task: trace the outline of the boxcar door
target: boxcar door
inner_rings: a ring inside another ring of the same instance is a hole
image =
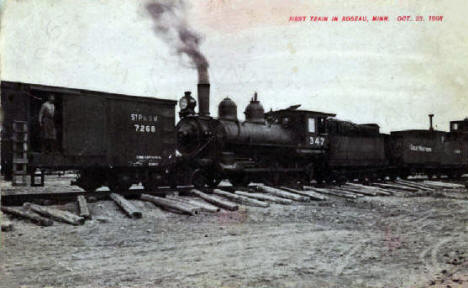
[[[63,153],[67,156],[77,156],[86,157],[103,156],[105,153],[105,141],[106,125],[104,99],[101,97],[93,95],[80,95],[70,94],[72,95],[63,94]]]

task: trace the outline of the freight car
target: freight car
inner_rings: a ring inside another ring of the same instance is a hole
[[[5,113],[2,137],[2,171],[6,179],[25,179],[25,175],[47,170],[77,170],[79,174],[76,184],[89,191],[106,184],[112,189],[127,189],[134,183],[142,182],[146,187],[153,188],[164,183],[168,179],[167,174],[175,157],[175,109],[176,101],[145,97],[140,97],[76,89],[4,81],[1,85],[1,102]],[[54,151],[44,151],[41,147],[41,137],[38,117],[42,105],[50,95],[55,96],[55,113],[54,122],[56,137]]]
[[[252,181],[260,181],[268,183],[277,184],[281,178],[283,184],[289,180],[308,181],[312,179],[314,171],[318,168],[314,165],[324,159],[328,144],[328,140],[325,134],[325,119],[335,115],[333,114],[302,110],[298,110],[298,106],[293,106],[287,109],[265,113],[256,93],[244,111],[246,120],[242,122],[237,119],[237,105],[227,97],[218,106],[218,118],[210,117],[206,102],[209,101],[209,84],[199,84],[198,89],[199,107],[199,115],[194,114],[195,101],[188,92],[181,100],[181,119],[177,126],[177,140],[178,150],[189,166],[193,168],[192,182],[196,187],[211,186],[216,186],[221,179],[229,179],[233,185],[246,185]]]
[[[438,131],[433,129],[432,124],[432,119],[433,115],[430,115],[430,126],[429,130],[415,130],[393,131],[388,141],[389,149],[389,156],[390,164],[398,169],[398,175],[402,178],[406,178],[411,175],[426,175],[430,178],[445,175],[451,178],[459,178],[463,174],[468,172],[468,119],[450,122],[450,132]]]

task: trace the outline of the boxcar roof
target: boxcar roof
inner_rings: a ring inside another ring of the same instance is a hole
[[[423,136],[427,136],[437,134],[445,134],[448,132],[438,130],[416,129],[411,129],[413,130],[409,130],[393,131],[392,130],[391,135],[403,135],[401,136],[408,135]]]
[[[84,89],[70,88],[65,87],[53,86],[44,85],[19,82],[5,81],[1,81],[1,89],[8,88],[17,89],[23,87],[27,87],[33,90],[46,91],[44,92],[58,93],[79,95],[84,94],[88,94],[107,97],[105,96],[124,98],[136,98],[144,100],[163,102],[174,105],[178,102],[176,100],[164,99],[153,97],[146,96],[128,95],[123,94],[106,92],[89,90]]]

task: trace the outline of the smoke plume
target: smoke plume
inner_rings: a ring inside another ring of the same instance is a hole
[[[201,36],[191,30],[187,22],[186,21],[185,4],[183,0],[155,0],[157,1],[152,1],[146,5],[146,8],[150,14],[155,24],[154,29],[157,35],[163,39],[172,47],[173,47],[178,55],[187,55],[198,72],[199,83],[209,84],[209,77],[208,70],[209,64],[205,56],[201,53],[200,48]]]

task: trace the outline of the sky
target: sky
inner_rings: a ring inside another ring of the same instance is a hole
[[[468,13],[468,5],[462,0],[331,0],[196,0],[185,2],[185,9],[173,17],[181,17],[202,39],[199,50],[208,58],[211,84],[211,114],[216,117],[218,103],[228,95],[238,104],[239,118],[243,119],[243,110],[256,90],[266,110],[285,108],[295,104],[302,104],[301,108],[337,114],[337,118],[360,123],[378,123],[383,132],[405,129],[428,129],[428,113],[435,113],[434,123],[437,129],[448,130],[448,121],[462,119],[468,116]],[[0,38],[0,76],[2,80],[43,84],[178,100],[187,89],[196,92],[197,74],[187,56],[179,55],[163,36],[154,32],[154,23],[145,7],[148,0],[0,0],[2,8]],[[389,16],[390,21],[385,23],[365,22],[289,22],[289,16],[322,16]],[[424,16],[425,22],[397,22],[397,16]],[[429,15],[443,15],[443,22],[429,22]]]

